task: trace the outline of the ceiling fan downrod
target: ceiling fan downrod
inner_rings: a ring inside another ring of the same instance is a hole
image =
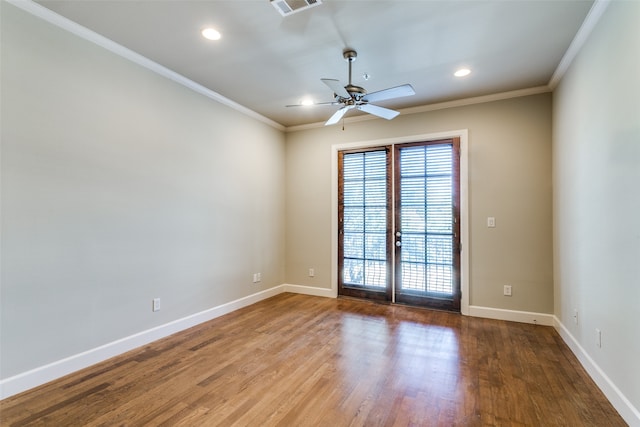
[[[349,71],[348,80],[348,84],[345,89],[352,97],[354,101],[360,101],[361,98],[367,94],[366,90],[363,88],[352,84],[352,64],[357,58],[357,52],[352,49],[348,48],[343,51],[343,55],[344,59],[348,62]]]
[[[357,58],[357,53],[355,50],[347,48],[343,51],[343,55],[344,59],[348,61],[349,65],[348,85],[351,86],[352,82],[352,64]]]

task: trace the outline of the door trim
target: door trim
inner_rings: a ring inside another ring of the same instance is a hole
[[[469,275],[469,202],[468,171],[468,129],[462,129],[443,132],[374,140],[335,144],[331,146],[331,215],[331,294],[337,298],[338,286],[338,174],[338,151],[352,149],[374,147],[403,143],[460,137],[460,189],[461,251],[460,267],[461,281],[461,301],[460,312],[464,315],[469,315],[469,294],[470,290]]]

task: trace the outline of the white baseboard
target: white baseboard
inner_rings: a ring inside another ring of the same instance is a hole
[[[215,307],[214,307],[124,338],[31,370],[0,381],[0,400],[33,388],[139,347],[239,309],[253,304],[276,295],[286,292],[336,298],[335,291],[329,289],[287,284],[283,284]]]
[[[485,318],[518,322],[523,323],[536,324],[546,326],[554,326],[554,316],[550,314],[510,310],[477,306],[469,306],[469,316]]]
[[[280,285],[194,314],[115,341],[101,346],[31,370],[0,381],[0,400],[1,400],[90,366],[157,340],[247,306],[281,293],[286,292],[285,285]]]
[[[557,331],[563,340],[575,355],[590,376],[621,416],[630,426],[640,427],[640,411],[630,402],[605,373],[595,362],[560,320],[554,315],[554,327]]]
[[[203,311],[98,347],[0,381],[0,400],[14,395],[77,371],[152,342],[284,292],[335,298],[337,293],[332,289],[289,284],[283,284]],[[560,335],[598,386],[629,425],[640,427],[640,413],[629,401],[591,358],[563,324],[554,315],[474,306],[469,306],[469,316],[554,326]]]
[[[337,291],[333,289],[325,288],[312,287],[308,286],[288,284],[284,284],[284,292],[298,293],[301,294],[317,296],[332,298],[337,298]]]

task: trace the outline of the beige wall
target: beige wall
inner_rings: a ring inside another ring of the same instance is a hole
[[[2,2],[1,7],[2,138],[1,169],[2,237],[0,379],[4,379],[283,283],[284,279],[284,133],[211,100]],[[153,297],[161,297],[162,309],[154,314],[150,305]],[[262,284],[252,284],[252,273],[262,272]]]
[[[553,137],[554,215],[555,313],[588,363],[599,367],[600,386],[611,392],[630,425],[640,425],[640,285],[640,78],[640,2],[614,1],[610,5],[554,93]],[[602,331],[602,348],[596,347],[595,328]],[[578,324],[573,319],[574,310],[578,310]],[[627,402],[620,398],[619,393],[626,396]],[[629,406],[635,406],[635,416]]]
[[[286,161],[287,174],[286,201],[287,225],[286,248],[286,282],[292,284],[331,288],[331,243],[332,195],[332,145],[352,143],[468,129],[470,263],[469,281],[470,291],[469,305],[544,313],[553,312],[551,194],[551,94],[542,94],[487,103],[400,116],[392,121],[371,120],[346,123],[344,131],[339,125],[287,133]],[[496,229],[488,229],[485,222],[488,215],[496,218]],[[513,297],[503,297],[503,285],[513,285]],[[308,268],[315,268],[315,278],[308,277]]]
[[[613,2],[553,96],[545,94],[400,116],[391,122],[373,120],[283,134],[277,130],[208,99],[1,2],[1,175],[0,380],[284,283],[329,289],[332,281],[332,144],[346,145],[468,129],[470,305],[555,314],[588,359],[601,369],[609,387],[626,408],[640,407],[640,333],[636,317],[640,295],[640,193],[634,190],[640,180],[640,88],[637,77],[640,73],[640,2]],[[554,232],[552,245],[552,117],[553,121]],[[151,313],[151,298],[162,297],[162,311]],[[594,346],[594,328],[602,329],[602,349]],[[485,228],[487,216],[496,217],[496,229]],[[504,284],[513,285],[513,297],[502,296]],[[250,283],[254,272],[262,272],[263,283]],[[573,310],[579,310],[579,324],[573,323]],[[640,419],[631,409],[626,420]],[[315,278],[307,277],[308,268],[315,268]]]

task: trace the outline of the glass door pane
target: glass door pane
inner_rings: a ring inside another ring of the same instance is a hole
[[[391,265],[390,234],[391,230],[390,173],[390,151],[389,146],[375,149],[354,151],[341,151],[339,155],[339,294],[360,297],[390,301],[391,297]]]
[[[395,301],[410,304],[459,311],[460,303],[459,261],[459,141],[453,140],[397,145],[395,149],[396,201],[395,205],[396,227]]]

